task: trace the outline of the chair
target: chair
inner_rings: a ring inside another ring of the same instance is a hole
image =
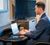
[[[50,43],[48,42],[38,42],[34,45],[50,45]]]
[[[3,32],[5,36],[5,34],[11,35],[9,34],[11,33],[12,35],[12,31],[11,28],[6,28],[6,30],[5,28]]]

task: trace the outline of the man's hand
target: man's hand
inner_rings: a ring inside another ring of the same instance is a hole
[[[26,29],[24,29],[20,31],[19,34],[23,35],[27,33],[28,32],[30,32]]]
[[[24,29],[19,32],[20,36],[20,37],[24,37],[24,35],[28,32],[30,32],[26,29]]]

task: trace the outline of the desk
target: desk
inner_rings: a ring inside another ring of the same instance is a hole
[[[1,41],[5,44],[3,45],[7,45],[8,42],[11,42],[12,44],[13,45],[26,45],[27,39],[27,37],[21,38],[20,38],[17,40],[8,40],[9,35],[8,37],[7,33],[5,36],[1,37],[0,36],[0,41]]]
[[[5,35],[1,37],[0,38],[0,42],[1,40],[4,44],[5,45],[6,45],[7,42],[12,42],[13,44],[11,45],[16,45],[16,43],[19,45],[25,45],[27,41],[26,37],[23,38],[19,40],[8,40],[9,34],[11,30],[12,29],[7,28],[9,29],[5,29],[5,33],[4,31]],[[26,21],[22,21],[24,20],[20,21],[20,20],[16,22],[19,24],[17,25],[21,25],[27,29],[29,28],[27,28],[29,23]],[[26,28],[26,26],[27,26],[27,27]]]

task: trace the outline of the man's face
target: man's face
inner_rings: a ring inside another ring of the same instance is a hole
[[[40,15],[42,12],[42,8],[40,7],[35,6],[35,9],[36,15]]]

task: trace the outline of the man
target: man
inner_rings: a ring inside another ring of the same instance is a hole
[[[36,15],[38,15],[37,25],[35,27],[35,31],[32,31],[28,32],[30,31],[26,31],[24,32],[25,31],[21,32],[23,31],[20,31],[20,34],[23,34],[31,39],[35,40],[44,41],[48,41],[49,39],[48,34],[47,30],[48,32],[48,28],[50,24],[49,25],[49,20],[45,13],[45,4],[42,2],[37,2],[35,8]]]

